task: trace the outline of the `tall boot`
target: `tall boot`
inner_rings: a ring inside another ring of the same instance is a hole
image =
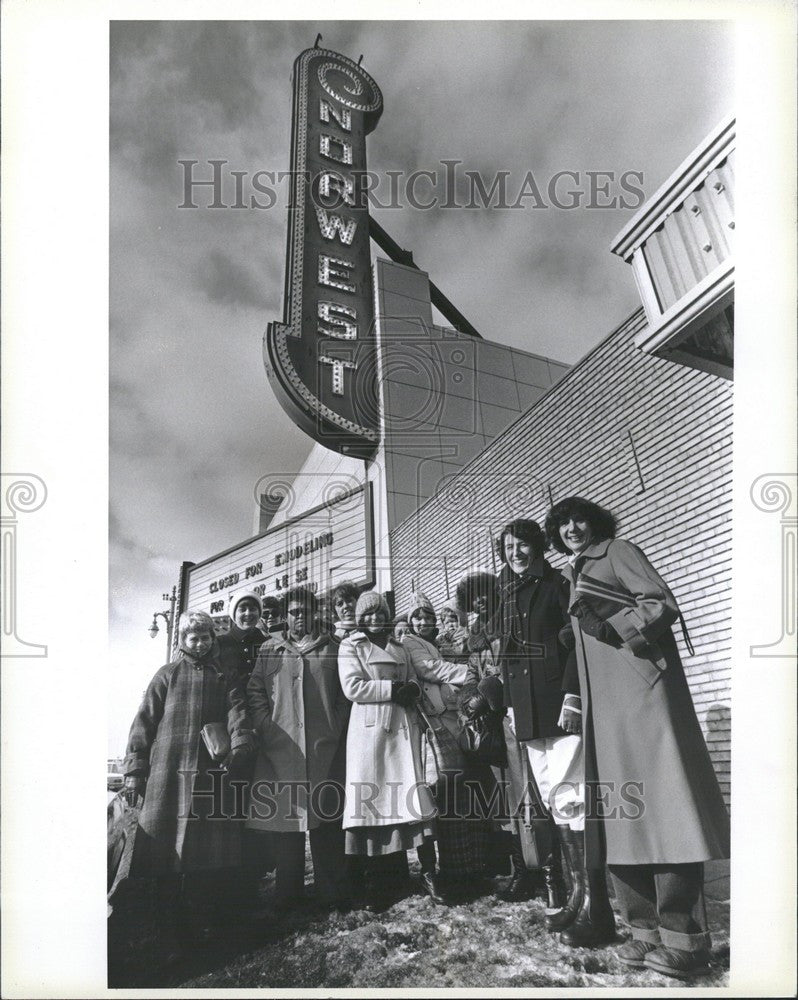
[[[435,903],[446,905],[449,901],[444,892],[436,866],[436,857],[434,841],[427,839],[416,849],[421,867],[421,884],[426,892]]]
[[[509,884],[502,890],[497,891],[496,896],[500,899],[507,902],[518,902],[533,898],[535,894],[535,880],[532,874],[526,867],[520,838],[516,832],[511,835],[510,848],[511,876]]]
[[[572,850],[572,856],[579,865],[584,888],[580,907],[573,921],[560,935],[561,942],[572,947],[591,947],[611,943],[616,938],[614,915],[608,898],[605,868],[585,868],[584,836],[582,832],[570,831],[569,844]]]
[[[584,896],[585,880],[583,842],[583,834],[565,827],[557,827],[557,835],[561,848],[562,859],[567,870],[570,887],[566,901],[562,908],[545,916],[545,924],[547,929],[552,931],[563,930],[574,922],[581,908]]]

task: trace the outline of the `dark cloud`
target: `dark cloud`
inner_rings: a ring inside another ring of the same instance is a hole
[[[264,279],[258,280],[246,265],[236,260],[219,250],[212,250],[202,256],[197,263],[195,274],[197,283],[207,297],[212,301],[230,305],[235,308],[246,307],[258,308],[265,311],[271,296],[266,294]]]

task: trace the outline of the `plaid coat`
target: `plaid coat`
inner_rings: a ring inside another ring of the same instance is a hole
[[[131,727],[123,773],[146,776],[147,782],[139,823],[133,866],[134,875],[151,875],[240,865],[240,819],[228,818],[236,814],[233,790],[211,759],[200,734],[206,723],[226,723],[232,746],[254,749],[254,737],[246,710],[245,695],[232,674],[219,668],[217,659],[199,663],[185,656],[160,668],[148,687]],[[213,780],[217,782],[217,809],[207,792],[214,791]],[[209,818],[214,809],[226,818]]]

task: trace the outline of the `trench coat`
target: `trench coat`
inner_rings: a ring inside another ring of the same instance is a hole
[[[259,742],[252,780],[250,816],[246,825],[248,829],[276,832],[302,832],[314,829],[322,822],[340,818],[343,799],[345,733],[350,707],[338,681],[337,646],[329,634],[322,634],[303,653],[283,635],[263,647],[247,687],[247,699]]]
[[[616,630],[623,644],[617,649],[581,631],[578,617],[572,617],[582,700],[589,819],[586,825],[586,848],[590,867],[606,862],[621,865],[690,863],[729,857],[729,819],[699,723],[671,627],[680,616],[674,595],[639,548],[626,540],[616,539],[590,544],[565,571],[571,583],[571,605],[581,596]],[[597,797],[607,818],[595,820]]]
[[[431,714],[439,716],[444,724],[456,738],[459,733],[458,711],[461,689],[466,679],[468,667],[467,662],[451,662],[444,659],[442,653],[436,645],[412,633],[406,633],[402,638],[402,645],[408,651],[414,671],[424,693],[424,702],[426,710]]]
[[[559,642],[558,633],[567,622],[569,589],[566,579],[541,556],[534,560],[530,567],[531,579],[519,588],[516,599],[522,634],[516,637],[504,634],[501,650],[505,705],[513,709],[516,736],[519,742],[566,735],[558,723],[565,693],[580,695],[575,657],[569,654]],[[502,592],[515,575],[506,565],[499,576]]]
[[[338,670],[344,693],[353,702],[347,739],[346,762],[346,795],[343,823],[344,828],[398,825],[432,820],[438,814],[430,790],[424,783],[424,772],[421,756],[421,731],[415,709],[407,709],[391,701],[392,681],[418,681],[409,653],[402,645],[391,639],[384,650],[372,642],[364,632],[356,631],[342,641],[339,650]]]
[[[221,669],[217,657],[200,663],[183,656],[159,669],[147,688],[131,727],[124,766],[124,775],[139,775],[147,778],[132,866],[134,874],[145,876],[240,865],[242,814],[227,777],[211,759],[200,735],[205,723],[226,723],[232,748],[254,749],[254,736],[248,716],[244,691],[234,674]],[[206,793],[218,790],[216,801],[224,817],[209,819],[215,804]]]

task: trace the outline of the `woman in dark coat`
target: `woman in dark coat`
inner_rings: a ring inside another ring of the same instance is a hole
[[[537,522],[519,518],[502,527],[497,547],[503,566],[499,579],[501,594],[501,652],[503,703],[507,708],[506,732],[512,809],[518,802],[524,802],[523,819],[515,817],[519,837],[512,841],[513,876],[504,898],[522,900],[534,887],[526,865],[543,872],[551,904],[546,923],[550,930],[563,930],[563,942],[575,946],[599,944],[614,936],[614,923],[603,877],[585,870],[583,844],[584,809],[580,698],[575,659],[561,644],[558,636],[567,622],[568,586],[564,577],[545,560],[546,539]],[[564,907],[556,908],[558,852],[564,856],[571,874],[571,892]],[[489,676],[478,687],[496,706],[498,679]],[[583,906],[589,888],[598,904],[594,920],[587,919]],[[522,842],[527,846],[526,858],[519,852]],[[530,793],[537,793],[537,801],[530,801]]]
[[[220,656],[223,668],[234,671],[245,686],[254,668],[260,649],[266,638],[264,632],[258,627],[263,613],[263,606],[260,596],[253,591],[243,591],[232,596],[229,608],[231,623],[229,631],[219,637]]]
[[[506,737],[504,731],[506,712],[504,708],[493,711],[484,695],[479,693],[478,686],[485,677],[501,676],[500,650],[501,637],[496,618],[499,605],[499,587],[495,575],[485,572],[475,572],[462,578],[456,588],[457,606],[468,621],[466,644],[468,659],[466,678],[460,697],[460,722],[464,732],[493,733],[492,747],[497,756],[495,765],[482,761],[472,752],[466,752],[466,776],[470,847],[477,869],[488,875],[507,873],[510,854],[509,839],[518,836],[510,820],[506,798]],[[522,855],[519,843],[513,852]]]
[[[610,788],[609,813],[599,822],[589,822],[585,845],[591,864],[608,863],[622,910],[632,929],[632,939],[618,951],[622,962],[680,978],[707,973],[709,941],[703,892],[703,862],[729,856],[729,820],[695,711],[671,627],[681,616],[672,592],[637,545],[615,538],[616,521],[608,511],[582,498],[570,497],[553,506],[546,519],[546,530],[553,546],[569,556],[570,606],[583,701],[587,775],[591,782],[600,783],[604,801]]]
[[[133,804],[143,795],[132,868],[134,875],[157,878],[160,909],[161,936],[172,951],[177,949],[176,933],[180,924],[179,876],[189,874],[195,884],[219,883],[203,895],[214,900],[225,877],[240,864],[240,844],[243,815],[225,771],[236,777],[247,767],[255,742],[243,691],[234,674],[221,668],[211,617],[199,611],[181,614],[178,626],[180,656],[159,669],[148,686],[131,727],[124,766],[126,799]],[[200,734],[204,725],[219,722],[228,732],[231,750],[222,764],[213,761]]]

